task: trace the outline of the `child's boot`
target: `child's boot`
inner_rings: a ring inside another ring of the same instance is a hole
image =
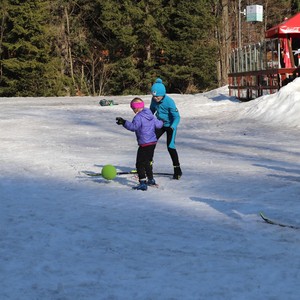
[[[147,185],[150,186],[155,186],[156,184],[155,179],[150,179],[147,181]]]
[[[178,165],[179,166],[174,166],[174,172],[173,179],[178,179],[176,180],[180,179],[181,175],[182,177],[182,172],[180,166]]]
[[[140,180],[139,186],[138,184],[137,186],[133,187],[133,189],[138,190],[146,191],[148,186],[147,185],[146,180]]]

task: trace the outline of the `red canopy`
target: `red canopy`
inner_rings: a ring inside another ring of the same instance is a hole
[[[300,37],[300,13],[297,13],[297,14],[290,18],[275,26],[271,28],[265,32],[265,37],[268,38],[277,38],[275,37],[282,38],[287,37],[287,33],[290,37]]]

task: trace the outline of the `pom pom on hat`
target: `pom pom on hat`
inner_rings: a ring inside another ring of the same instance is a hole
[[[161,96],[165,96],[166,92],[166,90],[165,86],[162,81],[163,80],[159,78],[158,77],[153,85],[152,84],[151,91],[152,95],[155,96],[159,97]]]

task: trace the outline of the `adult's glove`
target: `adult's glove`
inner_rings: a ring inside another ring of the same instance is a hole
[[[120,125],[124,125],[126,121],[127,120],[122,119],[124,118],[118,117],[116,119],[116,124]]]

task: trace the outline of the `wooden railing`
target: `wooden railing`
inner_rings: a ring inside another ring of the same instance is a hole
[[[229,92],[231,96],[234,96],[241,100],[247,101],[261,96],[265,94],[271,94],[277,92],[280,88],[300,75],[299,68],[295,66],[294,51],[290,48],[290,55],[292,68],[285,68],[282,50],[282,39],[277,38],[268,40],[252,45],[247,46],[233,50],[230,60],[230,70],[228,77]],[[300,61],[299,57],[295,57],[299,66]]]

